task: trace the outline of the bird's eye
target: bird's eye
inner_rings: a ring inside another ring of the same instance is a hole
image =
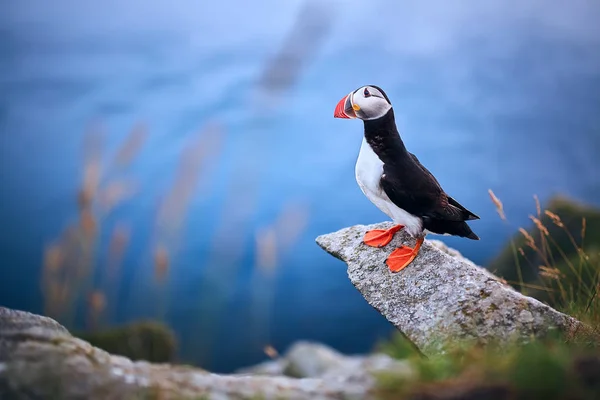
[[[370,93],[368,89],[369,88],[365,88],[364,91],[364,97],[368,97],[372,95]]]

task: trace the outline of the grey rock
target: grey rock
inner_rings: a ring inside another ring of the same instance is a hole
[[[333,367],[324,367],[318,363],[311,363],[298,354],[298,346],[292,353],[291,360],[298,363],[296,368],[306,374],[316,375],[311,378],[295,378],[282,376],[218,375],[197,368],[144,362],[134,362],[124,357],[112,355],[70,335],[68,331],[54,320],[29,313],[0,308],[0,399],[100,399],[104,400],[121,399],[248,399],[252,398],[271,399],[367,399],[374,379],[366,372],[388,367],[402,368],[387,359],[372,359],[361,364],[340,366],[336,364],[341,370],[336,373]],[[310,349],[315,354],[329,354],[336,358],[341,356],[331,351]],[[345,370],[363,367],[363,372]]]
[[[413,246],[416,241],[403,231],[399,232],[391,243],[381,249],[364,245],[362,239],[366,231],[372,229],[387,229],[393,225],[389,221],[368,226],[358,225],[318,237],[317,242],[323,249],[347,264],[349,278],[366,300],[420,349],[425,354],[429,355],[441,353],[458,342],[464,342],[484,344],[494,342],[500,344],[515,340],[525,341],[534,336],[546,335],[550,330],[558,329],[570,336],[578,334],[593,334],[582,323],[530,297],[524,296],[486,270],[476,265],[439,241],[425,241],[417,258],[403,270],[397,273],[391,273],[385,264],[385,260],[394,249],[402,244]]]
[[[415,372],[408,361],[394,359],[383,354],[355,355],[351,356],[345,355],[325,345],[313,342],[299,341],[292,345],[283,356],[273,360],[240,370],[239,373],[267,375],[280,374],[301,378],[321,378],[328,381],[349,382],[362,385],[369,388],[375,383],[374,376],[381,372],[390,372],[400,378],[410,379],[415,376]]]
[[[5,361],[17,342],[29,339],[36,340],[48,340],[60,336],[69,335],[68,331],[54,320],[26,312],[8,309],[0,307],[0,362]]]
[[[309,342],[300,341],[291,346],[287,352],[285,357],[287,361],[287,366],[284,373],[289,376],[302,377],[317,377],[322,376],[328,371],[342,366],[346,360],[345,356],[329,347],[321,344]]]
[[[379,372],[394,372],[399,377],[410,378],[415,374],[408,361],[400,361],[383,354],[357,355],[350,356],[340,353],[325,345],[312,342],[300,341],[291,346],[285,356],[287,363],[285,371],[286,375],[301,377],[321,377],[326,379],[350,382],[359,382],[366,385],[373,385],[373,375]]]
[[[417,374],[410,362],[406,360],[396,360],[384,354],[373,354],[365,356],[361,355],[353,356],[344,356],[345,360],[334,367],[325,371],[321,378],[329,381],[352,382],[371,387],[376,383],[374,377],[381,373],[392,374],[396,379],[409,380],[415,378]]]
[[[247,375],[277,376],[285,375],[285,373],[288,363],[286,359],[282,357],[277,359],[265,361],[261,363],[247,367],[242,368],[237,371],[238,374]]]

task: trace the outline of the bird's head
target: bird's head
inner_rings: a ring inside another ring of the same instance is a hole
[[[339,101],[335,109],[334,114],[334,118],[344,118],[351,119],[358,118],[362,120],[370,120],[377,119],[385,115],[393,107],[383,90],[376,86],[371,85],[367,85],[356,90],[347,95]]]

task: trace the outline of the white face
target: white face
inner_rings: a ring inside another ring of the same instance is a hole
[[[386,96],[377,88],[370,86],[363,86],[351,94],[351,102],[357,118],[364,120],[370,120],[379,118],[385,115],[392,107],[386,98]]]

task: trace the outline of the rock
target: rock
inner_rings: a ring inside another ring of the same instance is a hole
[[[368,387],[374,386],[375,382],[374,376],[381,373],[392,374],[396,379],[403,380],[410,380],[416,378],[417,374],[413,367],[408,360],[395,360],[388,356],[383,354],[375,354],[367,356],[345,356],[345,362],[341,363],[336,367],[325,371],[321,378],[326,380],[359,383]]]
[[[266,361],[255,365],[239,369],[238,374],[252,375],[273,376],[280,376],[285,375],[285,371],[288,364],[287,360],[284,358],[277,358],[279,359]]]
[[[57,337],[70,335],[68,331],[54,320],[26,312],[13,310],[0,307],[0,362],[7,360],[17,344],[21,341],[32,340],[50,340]]]
[[[304,377],[317,377],[322,376],[328,371],[342,366],[346,360],[345,356],[329,347],[320,344],[300,341],[296,343],[290,348],[286,354],[287,366],[284,372],[287,376]]]
[[[305,344],[293,347],[285,366],[292,366],[302,375],[314,375],[310,378],[296,378],[281,376],[218,375],[196,368],[144,362],[134,362],[125,357],[112,355],[70,335],[68,331],[54,320],[24,312],[0,308],[0,399],[131,399],[228,399],[232,398],[291,399],[368,399],[374,381],[369,372],[387,368],[396,368],[399,372],[408,367],[385,356],[358,358],[346,358],[330,349],[310,347]],[[319,356],[327,355],[321,360],[313,363],[303,357],[304,351]],[[339,361],[329,364],[324,359],[334,359]]]
[[[409,379],[413,377],[415,373],[408,361],[395,360],[385,354],[377,354],[348,356],[340,353],[329,347],[318,343],[299,341],[292,345],[286,353],[278,359],[240,370],[243,374],[277,375],[281,374],[299,378],[322,378],[329,381],[352,382],[370,387],[375,383],[373,376],[380,372],[392,372],[398,377]]]
[[[413,263],[398,273],[391,273],[385,264],[386,257],[402,243],[414,245],[414,240],[404,231],[399,232],[391,243],[383,248],[375,248],[364,245],[362,239],[366,231],[372,229],[388,229],[393,223],[382,223],[368,226],[358,225],[318,237],[317,242],[322,248],[348,265],[348,275],[352,283],[370,304],[395,326],[425,354],[430,355],[442,352],[457,341],[484,344],[492,342],[500,344],[513,340],[528,340],[532,335],[541,336],[556,328],[571,337],[578,333],[592,334],[582,323],[530,297],[522,295],[490,273],[439,242],[426,240]]]

